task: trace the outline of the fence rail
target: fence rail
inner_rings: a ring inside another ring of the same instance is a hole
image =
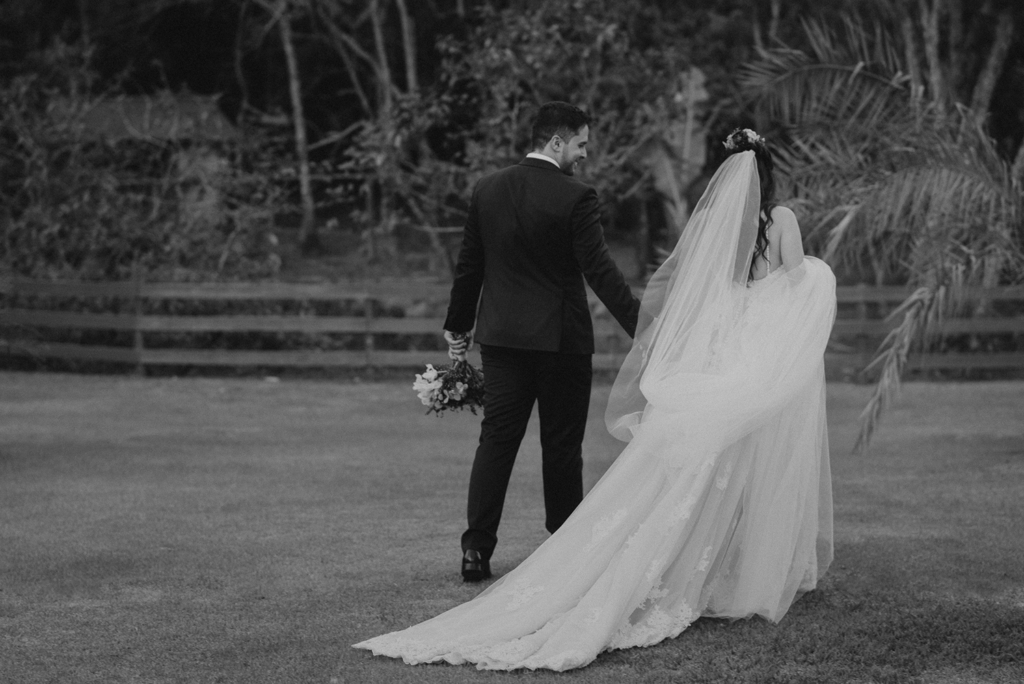
[[[0,297],[24,296],[63,299],[120,299],[132,313],[98,313],[10,306],[0,309],[0,328],[25,330],[118,331],[131,334],[132,346],[120,346],[24,341],[7,347],[7,354],[25,354],[56,359],[131,364],[141,370],[149,366],[382,367],[417,367],[429,359],[430,351],[380,349],[375,343],[378,335],[440,335],[444,319],[434,315],[398,317],[379,314],[371,302],[446,302],[450,285],[436,282],[411,283],[407,281],[343,284],[264,283],[149,283],[133,281],[100,283],[0,280]],[[909,291],[899,287],[839,286],[840,318],[836,321],[826,362],[846,374],[856,374],[867,364],[876,345],[897,323],[878,317],[878,310],[887,311],[907,297]],[[363,338],[362,350],[289,349],[269,350],[146,347],[147,335],[165,333],[262,333],[348,334]],[[143,313],[145,302],[162,300],[214,302],[349,301],[363,303],[364,315],[153,315]],[[922,369],[1024,369],[1024,351],[966,353],[956,352],[921,354],[912,358],[911,367]],[[615,369],[629,347],[629,339],[592,297],[595,307],[596,369]],[[977,335],[1024,334],[1024,313],[1008,316],[991,315],[944,320],[940,328],[943,333]],[[988,302],[1024,302],[1024,287],[968,290],[966,298]]]

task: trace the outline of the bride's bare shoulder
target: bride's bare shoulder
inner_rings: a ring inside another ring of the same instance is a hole
[[[788,207],[781,205],[776,205],[771,212],[772,224],[778,224],[781,228],[790,227],[794,227],[798,228],[798,222],[795,213]]]
[[[787,270],[794,268],[802,262],[804,256],[801,233],[797,219],[793,211],[787,207],[779,205],[772,209],[772,224],[769,228],[768,235],[769,242],[778,245],[781,261]]]

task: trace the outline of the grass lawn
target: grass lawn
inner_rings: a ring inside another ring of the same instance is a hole
[[[145,379],[128,377],[2,373],[0,377],[0,683],[309,682],[313,683],[472,682],[916,682],[920,683],[1024,682],[1024,382],[910,384],[883,424],[869,457],[849,454],[869,387],[835,384],[828,391],[835,496],[836,562],[819,589],[800,600],[780,624],[702,620],[678,638],[651,648],[604,654],[589,668],[571,673],[480,673],[470,667],[408,666],[349,648],[356,641],[421,620],[474,596],[480,587],[461,583],[457,568],[467,480],[479,419],[467,413],[439,418],[423,415],[408,382],[360,383],[207,379]],[[539,452],[533,423],[513,477],[493,570],[502,575],[543,540]],[[596,387],[585,451],[587,487],[597,480],[621,449],[602,427],[608,387]]]

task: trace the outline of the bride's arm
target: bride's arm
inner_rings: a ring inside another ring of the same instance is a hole
[[[804,255],[801,233],[794,213],[786,207],[777,206],[772,211],[773,227],[777,226],[780,243],[780,254],[782,265],[787,272],[801,265]]]

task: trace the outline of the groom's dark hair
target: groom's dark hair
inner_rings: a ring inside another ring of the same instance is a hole
[[[542,104],[533,121],[531,139],[534,150],[542,149],[553,136],[557,135],[567,141],[577,134],[582,128],[590,123],[590,117],[580,108],[564,102],[555,101]]]

